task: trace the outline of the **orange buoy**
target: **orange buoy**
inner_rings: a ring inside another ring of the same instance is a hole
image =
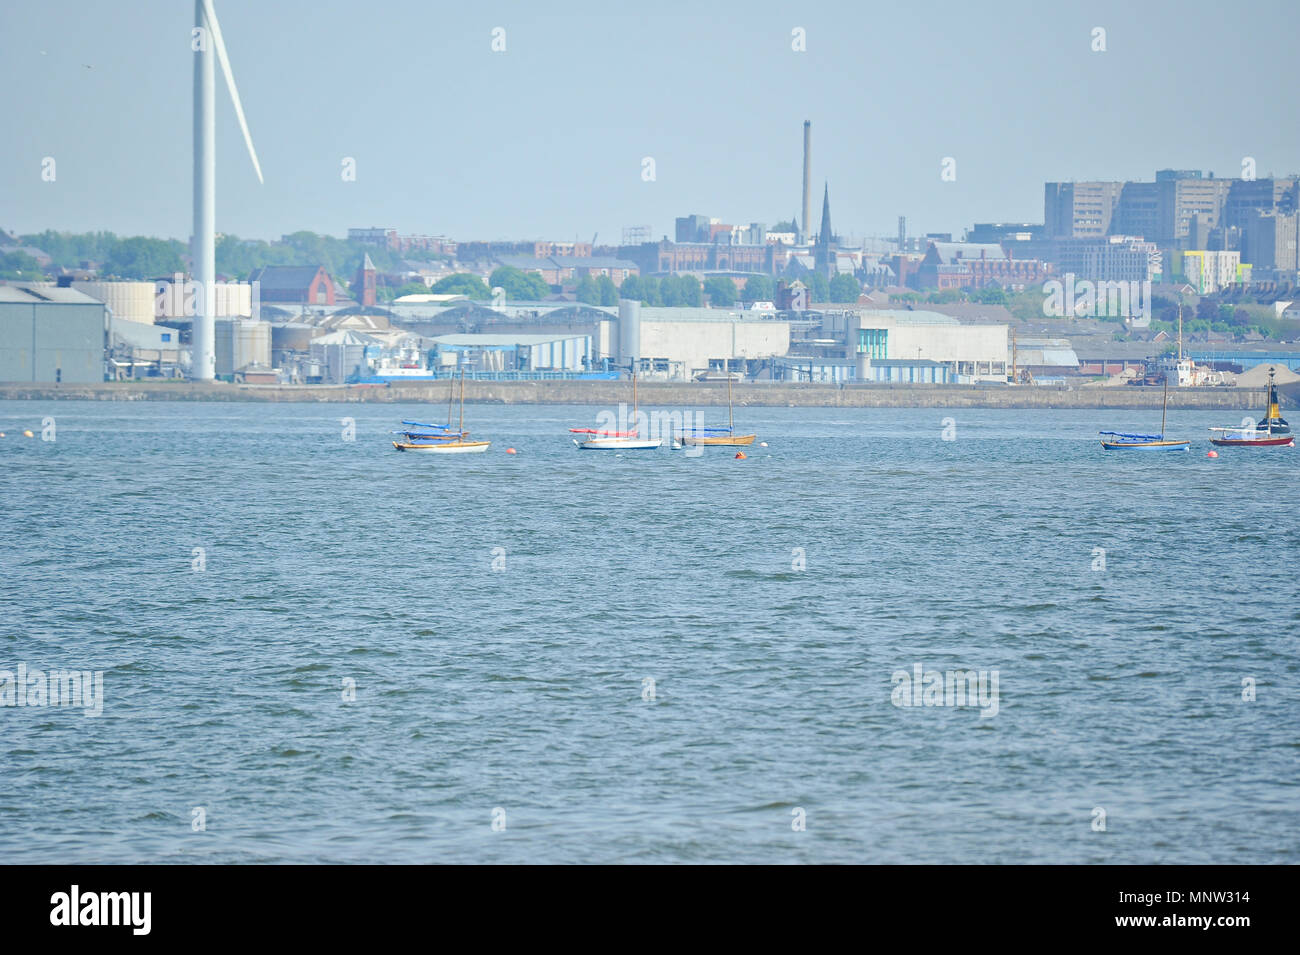
[[[517,454],[516,448],[511,447],[506,449],[506,453],[512,455]]]
[[[737,452],[734,459],[741,460],[747,459],[747,456],[742,452]]]
[[[1207,458],[1216,458],[1219,456],[1217,451],[1211,449],[1207,454]]]
[[[33,432],[30,430],[24,430],[23,435],[30,438],[34,436]]]

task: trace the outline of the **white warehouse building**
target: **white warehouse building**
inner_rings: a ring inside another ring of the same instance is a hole
[[[853,313],[845,319],[845,338],[850,358],[856,359],[858,380],[875,378],[870,372],[872,360],[910,360],[934,362],[949,366],[949,382],[967,383],[984,381],[1006,383],[1009,327],[1005,324],[964,324],[949,316],[925,310],[883,309]]]
[[[709,371],[738,370],[746,360],[779,358],[789,351],[791,338],[790,323],[747,311],[703,308],[648,307],[624,299],[620,302],[617,335],[619,364],[636,362],[641,373],[649,376],[681,380]]]

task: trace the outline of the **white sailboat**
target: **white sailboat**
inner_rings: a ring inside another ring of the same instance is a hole
[[[659,448],[662,444],[662,439],[641,438],[635,427],[638,417],[637,379],[634,371],[632,375],[633,399],[632,431],[610,431],[591,429],[570,429],[570,433],[584,437],[571,439],[577,448],[584,450],[650,450]]]

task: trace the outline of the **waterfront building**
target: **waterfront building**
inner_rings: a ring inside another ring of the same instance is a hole
[[[644,376],[686,381],[702,373],[729,371],[744,371],[788,353],[791,340],[791,323],[776,313],[737,309],[648,307],[634,301],[622,300],[619,304],[616,334],[613,338],[617,362],[622,367],[635,366]]]
[[[108,312],[104,303],[78,290],[50,284],[0,284],[0,382],[80,383],[101,382],[105,377],[105,352]]]
[[[552,372],[575,373],[590,371],[593,366],[593,339],[592,335],[524,334],[518,333],[490,334],[451,334],[431,338],[434,355],[434,367],[443,373],[450,373],[462,367],[473,373],[492,373],[508,376],[513,373],[531,374]]]

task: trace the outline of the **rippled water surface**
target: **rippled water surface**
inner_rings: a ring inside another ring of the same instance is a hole
[[[401,418],[445,414],[425,406],[0,402],[0,668],[103,670],[103,715],[53,706],[0,707],[0,856],[19,862],[1300,862],[1300,711],[1297,450],[1229,451],[1209,460],[1205,428],[1240,416],[1171,412],[1169,433],[1197,440],[1188,454],[1102,453],[1097,429],[1153,429],[1149,412],[738,409],[739,422],[770,444],[737,462],[730,451],[582,453],[564,429],[595,424],[596,408],[469,406],[468,425],[495,443],[487,455],[452,458],[395,454],[385,433]],[[997,715],[970,707],[894,706],[894,672],[998,670]],[[41,418],[53,415],[57,440],[40,441]],[[343,416],[356,418],[356,441],[343,441]],[[956,440],[941,439],[950,413]]]

